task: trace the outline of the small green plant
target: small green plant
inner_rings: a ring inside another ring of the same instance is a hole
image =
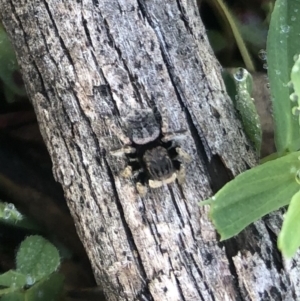
[[[285,257],[292,257],[300,245],[300,148],[300,60],[298,56],[300,49],[299,35],[300,31],[300,0],[289,1],[283,0],[277,0],[272,14],[267,43],[267,51],[268,73],[272,98],[275,129],[275,140],[277,151],[277,156],[271,155],[269,159],[276,158],[241,174],[222,188],[215,196],[201,204],[210,206],[210,216],[222,239],[227,239],[237,234],[250,224],[265,215],[285,205],[289,205],[278,240],[278,246]],[[256,120],[255,112],[251,112],[251,103],[248,95],[244,94],[243,100],[237,96],[249,111],[245,113],[253,115],[246,122],[240,109],[241,103],[238,108],[245,131],[254,144],[256,148],[260,146],[259,142],[256,138],[260,139],[259,131],[254,133]]]
[[[0,291],[1,301],[23,301],[28,300],[32,301],[36,300],[51,301],[56,301],[62,292],[63,280],[63,276],[57,272],[60,264],[60,259],[58,251],[51,243],[42,237],[37,235],[26,237],[26,239],[21,243],[16,256],[16,270],[10,270],[0,276]]]

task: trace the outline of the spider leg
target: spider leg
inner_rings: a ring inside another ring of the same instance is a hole
[[[150,187],[153,188],[157,188],[161,187],[164,183],[161,181],[155,180],[151,180],[151,178],[148,182]]]
[[[165,142],[172,142],[172,145],[174,142],[172,141],[178,141],[183,140],[187,137],[186,136],[187,131],[185,130],[181,130],[183,131],[177,131],[174,133],[165,133],[163,137],[162,136],[162,141]]]
[[[128,165],[120,174],[121,176],[125,178],[129,178],[134,177],[132,178],[137,178],[140,173],[142,172],[142,168],[138,169],[132,169],[134,168],[130,165]]]
[[[186,163],[190,163],[192,160],[189,154],[185,152],[182,148],[178,147],[176,147],[176,151],[178,155],[177,158],[174,159],[179,159],[185,162]]]
[[[126,146],[125,146],[119,149],[115,150],[111,150],[110,153],[111,155],[116,156],[121,156],[125,154],[131,154],[136,152],[136,149],[135,148],[128,145]]]
[[[129,164],[120,174],[121,176],[125,178],[129,178],[136,177],[141,171],[142,170],[133,171],[132,167]],[[138,193],[141,197],[145,197],[147,193],[147,187],[140,182],[139,181],[135,183],[137,184],[135,185]]]
[[[132,173],[132,177],[138,178],[138,176],[144,171],[142,170],[144,169],[140,168],[136,170],[133,170]]]
[[[132,167],[128,165],[120,174],[121,176],[125,178],[128,178],[132,177]]]
[[[181,163],[180,168],[177,172],[177,176],[178,182],[180,185],[184,184],[186,178],[186,174],[184,165],[182,164]]]
[[[140,196],[143,197],[147,194],[147,187],[142,184],[143,183],[137,182],[136,184],[136,188]]]

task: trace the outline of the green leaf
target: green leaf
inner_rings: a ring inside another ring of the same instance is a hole
[[[284,256],[288,258],[293,256],[296,252],[300,245],[300,191],[296,192],[291,201],[286,214],[285,215],[283,225],[280,233],[278,239],[278,247],[282,252]]]
[[[39,300],[48,301],[55,301],[59,300],[59,296],[63,293],[62,292],[64,280],[64,276],[58,273],[53,273],[48,278],[41,281],[36,284],[29,289],[25,292],[25,296],[26,300],[35,301],[41,301]]]
[[[11,225],[16,227],[34,230],[36,231],[40,231],[41,229],[38,225],[20,213],[12,203],[0,202],[0,222]]]
[[[291,114],[293,105],[289,98],[290,93],[288,85],[290,78],[290,74],[293,64],[293,57],[300,52],[300,41],[299,37],[300,27],[300,19],[299,15],[300,7],[300,0],[294,0],[290,1],[284,0],[277,0],[272,14],[269,32],[267,42],[267,51],[268,73],[273,103],[273,110],[275,125],[275,141],[278,152],[291,151],[289,152],[300,150],[300,144],[299,123],[297,117]]]
[[[296,152],[265,163],[239,175],[233,180],[227,184],[212,198],[206,201],[205,205],[210,204],[210,216],[217,230],[220,234],[222,239],[227,239],[237,234],[250,224],[265,215],[289,203],[293,195],[298,191],[300,187],[296,180],[296,176],[300,168],[300,152]]]
[[[23,219],[23,215],[18,211],[12,203],[0,202],[0,220],[6,222],[14,224],[15,223],[22,220]]]
[[[24,293],[20,292],[13,292],[2,296],[0,300],[3,301],[25,301],[25,297]]]
[[[12,270],[10,270],[5,273],[0,275],[0,286],[9,287],[11,287],[15,289],[19,289],[24,287],[26,283],[26,275],[22,274]]]
[[[294,91],[290,96],[290,100],[294,102],[294,106],[292,110],[292,113],[297,116],[299,116],[300,114],[300,56],[298,55],[296,56],[295,57],[295,63],[293,67],[292,66],[291,77],[291,83],[293,87]],[[298,117],[299,119],[299,125],[300,123],[300,117]]]
[[[253,99],[251,96],[253,83],[251,74],[246,70],[242,68],[239,68],[234,70],[233,76],[235,80],[236,88],[236,94],[233,100],[235,107],[239,114],[245,132],[248,138],[251,140],[258,155],[260,154],[261,145],[262,137],[262,131],[259,116],[256,109]]]
[[[36,235],[27,237],[21,244],[17,254],[16,259],[17,271],[26,275],[27,275],[27,285],[33,285],[37,281],[49,275],[57,269],[60,263],[60,259],[58,251],[52,244],[41,236]]]

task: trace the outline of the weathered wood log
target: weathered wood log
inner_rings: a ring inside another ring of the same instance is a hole
[[[299,300],[297,266],[282,263],[272,231],[277,232],[278,224],[259,222],[225,244],[220,243],[207,215],[207,208],[198,206],[198,202],[208,197],[230,179],[247,168],[255,165],[254,153],[244,135],[220,76],[220,67],[213,55],[207,40],[195,0],[183,1],[105,0],[101,1],[19,0],[0,0],[0,9],[2,20],[13,42],[26,86],[36,112],[42,134],[52,159],[54,176],[62,186],[79,234],[91,262],[97,282],[109,300],[153,300],[157,301],[198,300]],[[122,147],[123,143],[115,134],[116,129],[121,129],[120,120],[133,110],[148,108],[156,111],[160,117],[164,113],[168,122],[168,132],[187,131],[187,137],[179,143],[192,159],[192,163],[186,164],[186,182],[182,185],[176,183],[149,190],[144,198],[137,193],[135,180],[123,178],[120,173],[129,161],[124,157],[117,159],[110,154],[111,150]]]

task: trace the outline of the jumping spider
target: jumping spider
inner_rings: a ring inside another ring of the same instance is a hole
[[[146,195],[146,189],[145,184],[152,188],[156,188],[160,187],[164,184],[168,184],[173,182],[177,179],[181,185],[185,179],[185,173],[184,162],[190,162],[190,157],[180,147],[175,144],[176,140],[181,139],[186,136],[184,131],[178,132],[174,134],[165,134],[166,124],[164,117],[161,121],[162,127],[157,120],[152,110],[148,109],[142,110],[135,110],[127,116],[124,120],[125,127],[124,132],[114,128],[114,132],[119,136],[122,141],[131,141],[119,150],[111,151],[111,154],[116,156],[125,155],[129,160],[129,165],[122,171],[122,176],[127,178],[132,177],[136,178],[136,185],[138,192],[142,195]]]

